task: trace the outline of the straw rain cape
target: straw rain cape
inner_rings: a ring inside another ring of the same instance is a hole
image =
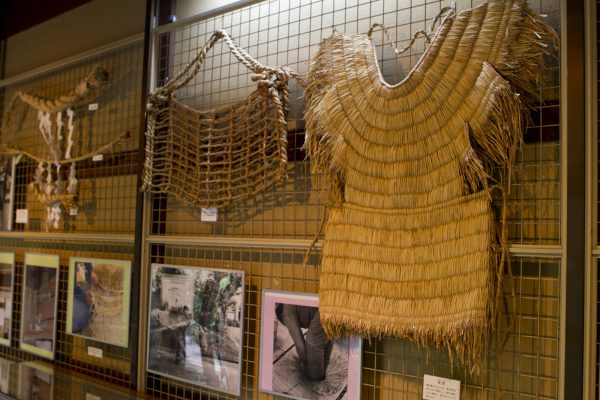
[[[307,92],[307,141],[305,146],[314,168],[328,176],[331,204],[325,229],[320,280],[320,318],[328,334],[335,337],[356,333],[366,336],[390,335],[452,349],[460,361],[476,368],[485,348],[485,340],[494,325],[506,250],[500,255],[488,180],[493,166],[511,167],[521,140],[522,114],[526,100],[535,94],[536,81],[547,46],[556,33],[528,9],[525,1],[493,1],[446,18],[420,60],[403,81],[392,86],[384,81],[380,72],[373,43],[367,35],[346,35],[335,32],[323,42],[310,67]]]

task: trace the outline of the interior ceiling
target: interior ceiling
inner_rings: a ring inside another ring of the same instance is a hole
[[[93,0],[62,0],[58,1],[38,0],[0,0],[1,23],[0,28],[1,39],[4,39],[61,14]]]

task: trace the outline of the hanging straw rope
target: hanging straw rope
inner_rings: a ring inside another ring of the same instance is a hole
[[[225,31],[219,30],[214,33],[194,58],[173,78],[150,94],[147,109],[146,154],[142,190],[154,193],[168,193],[195,206],[205,207],[209,206],[222,207],[251,196],[286,178],[287,152],[287,127],[286,116],[289,99],[288,82],[291,77],[297,79],[301,86],[305,84],[300,76],[289,69],[281,67],[275,68],[262,65],[237,45]],[[244,99],[236,103],[209,110],[200,111],[185,105],[175,99],[175,92],[189,83],[201,70],[208,52],[219,40],[223,40],[237,60],[253,73],[252,80],[257,83],[257,89]]]
[[[11,100],[8,110],[8,118],[17,100],[20,100],[35,109],[48,113],[54,113],[63,110],[98,94],[98,91],[105,87],[108,80],[108,72],[103,68],[98,66],[72,90],[68,94],[60,96],[56,98],[49,98],[25,92],[20,91],[16,93]]]
[[[53,98],[49,98],[36,94],[20,91],[16,92],[9,103],[7,117],[3,122],[2,131],[6,132],[10,127],[10,119],[18,100],[37,111],[40,133],[47,146],[46,155],[38,155],[24,149],[9,146],[5,143],[0,144],[0,155],[7,156],[16,156],[23,155],[39,163],[34,175],[34,180],[30,185],[32,192],[47,209],[47,228],[58,228],[62,212],[61,207],[68,209],[76,207],[77,192],[76,163],[91,158],[95,155],[108,151],[115,146],[128,140],[130,136],[129,132],[92,151],[73,158],[74,132],[73,120],[75,113],[71,107],[80,105],[98,95],[107,86],[108,78],[108,73],[104,68],[97,66],[74,88],[66,94]],[[56,130],[53,130],[53,121],[56,121]],[[62,134],[66,128],[66,139]],[[56,117],[51,117],[51,113],[56,113]],[[68,121],[63,122],[65,114]],[[63,167],[69,165],[68,169]]]
[[[126,131],[126,133],[114,140],[92,151],[73,158],[61,159],[56,162],[61,165],[65,165],[86,160],[91,158],[96,155],[106,153],[116,146],[122,144],[131,139],[130,133]],[[4,144],[0,145],[0,154],[10,156],[23,155],[35,161],[43,163],[55,163],[54,159],[50,158],[41,157],[30,152],[22,149],[10,147]]]

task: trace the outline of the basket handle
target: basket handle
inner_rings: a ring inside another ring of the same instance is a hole
[[[162,86],[159,90],[164,94],[173,92],[186,85],[192,79],[196,76],[204,63],[208,52],[220,39],[224,40],[233,55],[245,66],[251,71],[256,74],[260,74],[266,71],[271,72],[276,71],[269,67],[264,66],[251,56],[244,50],[236,44],[226,31],[222,30],[216,30],[195,57],[177,75]]]

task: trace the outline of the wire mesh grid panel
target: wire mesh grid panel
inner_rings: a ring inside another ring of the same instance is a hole
[[[251,239],[311,239],[318,235],[328,195],[323,177],[311,174],[302,146],[304,142],[303,88],[293,79],[289,82],[290,98],[288,121],[288,179],[248,199],[218,210],[217,222],[203,222],[201,210],[169,195],[150,195],[149,229],[154,241],[147,244],[151,262],[243,269],[246,275],[245,327],[243,337],[242,398],[273,398],[258,390],[261,290],[270,288],[312,293],[318,291],[318,255],[308,266],[303,266],[304,248],[281,250],[248,246],[241,249],[216,246],[210,248],[195,244],[176,246],[167,243],[178,236],[220,237],[221,241]],[[462,398],[497,398],[499,387],[506,398],[558,398],[558,318],[560,262],[552,259],[514,259],[513,266],[516,288],[516,312],[508,289],[505,297],[507,333],[502,339],[499,364],[494,345],[490,343],[482,377],[476,378],[461,366],[451,362],[446,351],[420,349],[402,340],[383,338],[363,343],[361,399],[421,398],[424,373],[462,380]],[[281,1],[261,1],[210,18],[167,26],[168,16],[177,15],[177,3],[161,1],[159,20],[166,23],[157,29],[157,85],[174,78],[197,53],[216,29],[224,29],[252,56],[265,65],[275,66],[284,65],[305,76],[310,59],[333,30],[349,33],[366,33],[373,23],[384,23],[399,48],[405,46],[416,31],[426,29],[442,8],[451,5],[450,1],[383,0]],[[559,118],[559,64],[556,56],[549,56],[541,73],[547,78],[538,89],[539,97],[531,116],[523,147],[518,156],[509,205],[509,235],[512,243],[543,244],[560,244]],[[176,92],[177,100],[193,108],[206,110],[241,100],[256,88],[250,73],[231,54],[226,44],[218,43],[207,55],[202,68],[188,84]],[[418,61],[427,46],[418,40],[409,51],[398,57],[388,45],[384,36],[376,32],[373,36],[384,79],[391,84],[400,82]],[[147,393],[166,398],[237,398],[232,396],[150,372],[144,377]],[[560,6],[557,0],[528,1],[533,10],[543,14],[560,35]],[[457,12],[485,2],[484,1],[456,1]],[[287,253],[285,265],[271,255]]]
[[[28,210],[27,224],[17,220],[14,229],[20,231],[50,231],[98,233],[133,233],[135,209],[137,152],[140,125],[143,43],[139,40],[50,71],[3,85],[2,120],[2,142],[5,147],[4,154],[16,156],[17,162],[14,175],[14,209]],[[12,172],[10,158],[5,162],[4,173]]]
[[[242,270],[245,274],[245,282],[243,311],[244,319],[241,341],[242,347],[241,366],[224,360],[218,361],[209,357],[197,357],[193,359],[194,347],[200,349],[200,339],[195,335],[185,342],[188,355],[183,365],[176,362],[174,354],[168,355],[161,353],[160,362],[162,366],[160,371],[147,372],[145,381],[147,393],[156,397],[183,398],[199,398],[203,396],[222,399],[238,397],[205,388],[211,386],[211,376],[215,370],[220,370],[241,368],[241,377],[235,373],[221,375],[223,380],[241,379],[241,398],[259,398],[266,396],[257,392],[259,363],[259,345],[261,326],[261,305],[262,291],[266,289],[310,293],[315,293],[317,289],[318,269],[312,264],[302,268],[297,268],[302,262],[305,252],[294,250],[274,249],[191,246],[153,245],[150,262],[173,266],[198,267],[219,270]],[[153,359],[152,353],[159,346],[165,346],[164,342],[159,344],[149,336],[151,342],[148,346],[148,358]],[[188,383],[182,382],[178,379],[189,374]],[[197,319],[192,325],[202,324]]]
[[[461,380],[461,398],[469,399],[496,398],[500,389],[504,398],[558,399],[560,260],[550,259],[515,258],[512,262],[515,295],[507,288],[504,302],[505,312],[498,344],[489,344],[482,375],[473,375],[456,361],[452,362],[446,349],[423,349],[410,342],[391,338],[372,339],[363,343],[361,399],[422,399],[423,374]],[[151,259],[151,263],[232,270],[243,270],[246,276],[242,349],[242,399],[276,398],[259,390],[262,295],[263,290],[270,289],[303,293],[315,293],[318,289],[318,268],[312,262],[302,268],[304,252],[276,249],[155,245]],[[188,359],[185,366],[176,363],[173,355],[160,357],[162,365],[172,364],[172,373],[147,372],[145,382],[147,393],[160,398],[197,398],[226,399],[238,397],[211,390],[198,383],[182,382],[180,370],[195,374],[197,381],[207,381],[215,362],[209,359],[196,363]],[[201,346],[196,338],[185,343],[189,355],[195,346]]]
[[[480,377],[474,377],[467,371],[452,365],[445,350],[425,351],[410,343],[387,339],[375,341],[366,346],[363,357],[363,398],[385,398],[422,399],[423,374],[451,377],[462,381],[461,398],[470,399],[497,398],[499,389],[504,398],[528,398],[551,399],[558,398],[558,382],[560,261],[550,259],[515,258],[512,263],[516,290],[514,298],[507,290],[505,298],[505,307],[511,311],[506,315],[497,353],[495,344],[491,345],[486,357],[486,373]],[[518,311],[514,313],[513,300]]]
[[[319,1],[265,1],[211,18],[176,27],[160,35],[157,44],[159,84],[177,75],[197,53],[216,29],[224,29],[252,56],[264,65],[275,66],[284,65],[301,74],[306,74],[311,56],[315,54],[321,41],[330,35],[333,29],[349,33],[365,33],[373,23],[384,23],[399,48],[405,46],[417,30],[426,29],[441,8],[450,5],[450,1],[381,1],[338,0],[329,2]],[[250,198],[219,210],[218,222],[211,224],[201,223],[199,210],[169,196],[155,202],[153,223],[161,225],[160,234],[172,235],[185,234],[266,237],[311,238],[316,234],[327,194],[318,178],[310,175],[310,169],[301,147],[304,143],[303,90],[293,78],[289,83],[290,99],[288,118],[288,180]],[[545,78],[539,88],[540,99],[531,115],[529,127],[525,135],[525,143],[518,157],[509,207],[510,239],[517,243],[555,244],[560,242],[559,195],[559,70],[557,56],[549,56],[541,73]],[[238,62],[224,43],[219,43],[208,52],[205,62],[195,78],[176,93],[178,100],[196,109],[204,110],[241,100],[256,87],[247,68]],[[425,41],[417,41],[410,51],[398,56],[386,42],[384,35],[375,33],[374,37],[384,79],[392,84],[401,81],[425,50]],[[560,6],[557,0],[529,1],[533,10],[544,14],[552,26],[559,32]],[[484,2],[460,1],[455,5],[458,11]],[[176,14],[176,6],[168,11]]]
[[[115,45],[62,66],[16,80],[2,83],[2,141],[4,154],[17,160],[14,170],[9,167],[11,158],[6,156],[4,217],[18,210],[28,210],[27,223],[10,224],[8,218],[3,218],[3,230],[13,228],[14,234],[4,236],[0,242],[1,250],[16,252],[13,324],[11,346],[0,348],[2,355],[26,360],[38,357],[19,350],[23,301],[24,257],[26,253],[54,254],[60,256],[53,364],[124,386],[130,386],[131,356],[128,340],[120,345],[106,343],[97,336],[84,334],[72,335],[68,327],[68,296],[76,286],[69,286],[69,261],[72,256],[100,259],[132,261],[137,187],[137,158],[141,106],[143,42],[137,38]],[[98,299],[104,298],[96,291],[96,298],[85,298],[90,303],[87,318],[107,321],[106,315],[100,312]],[[121,292],[112,293],[118,298],[129,297],[129,286]],[[10,209],[11,183],[14,187],[14,209]],[[90,277],[99,281],[105,278],[89,273]],[[89,234],[84,240],[79,233]],[[48,231],[46,236],[36,234]]]
[[[600,392],[600,328],[600,293],[597,296],[597,301],[595,305],[596,309],[596,326],[591,328],[596,330],[596,341],[595,350],[596,354],[595,359],[595,376],[593,380],[595,388],[595,393],[598,395]],[[596,261],[597,272],[600,272],[600,262]],[[598,292],[600,292],[600,281],[599,279],[596,283]],[[600,277],[600,274],[596,276]]]
[[[17,238],[13,239],[4,239],[0,247],[1,251],[16,251],[15,276],[13,290],[13,318],[11,347],[0,347],[1,356],[22,360],[40,359],[39,357],[25,352],[19,349],[23,308],[24,253],[55,254],[60,257],[59,279],[58,284],[56,322],[55,328],[56,334],[53,348],[54,354],[53,363],[68,369],[96,377],[105,381],[124,386],[130,386],[131,355],[128,345],[124,347],[105,343],[90,336],[77,336],[67,333],[67,303],[69,287],[69,258],[72,256],[101,259],[133,261],[133,243],[100,244],[96,242],[79,242],[71,243],[60,240],[27,240]],[[130,293],[124,293],[126,297]]]

